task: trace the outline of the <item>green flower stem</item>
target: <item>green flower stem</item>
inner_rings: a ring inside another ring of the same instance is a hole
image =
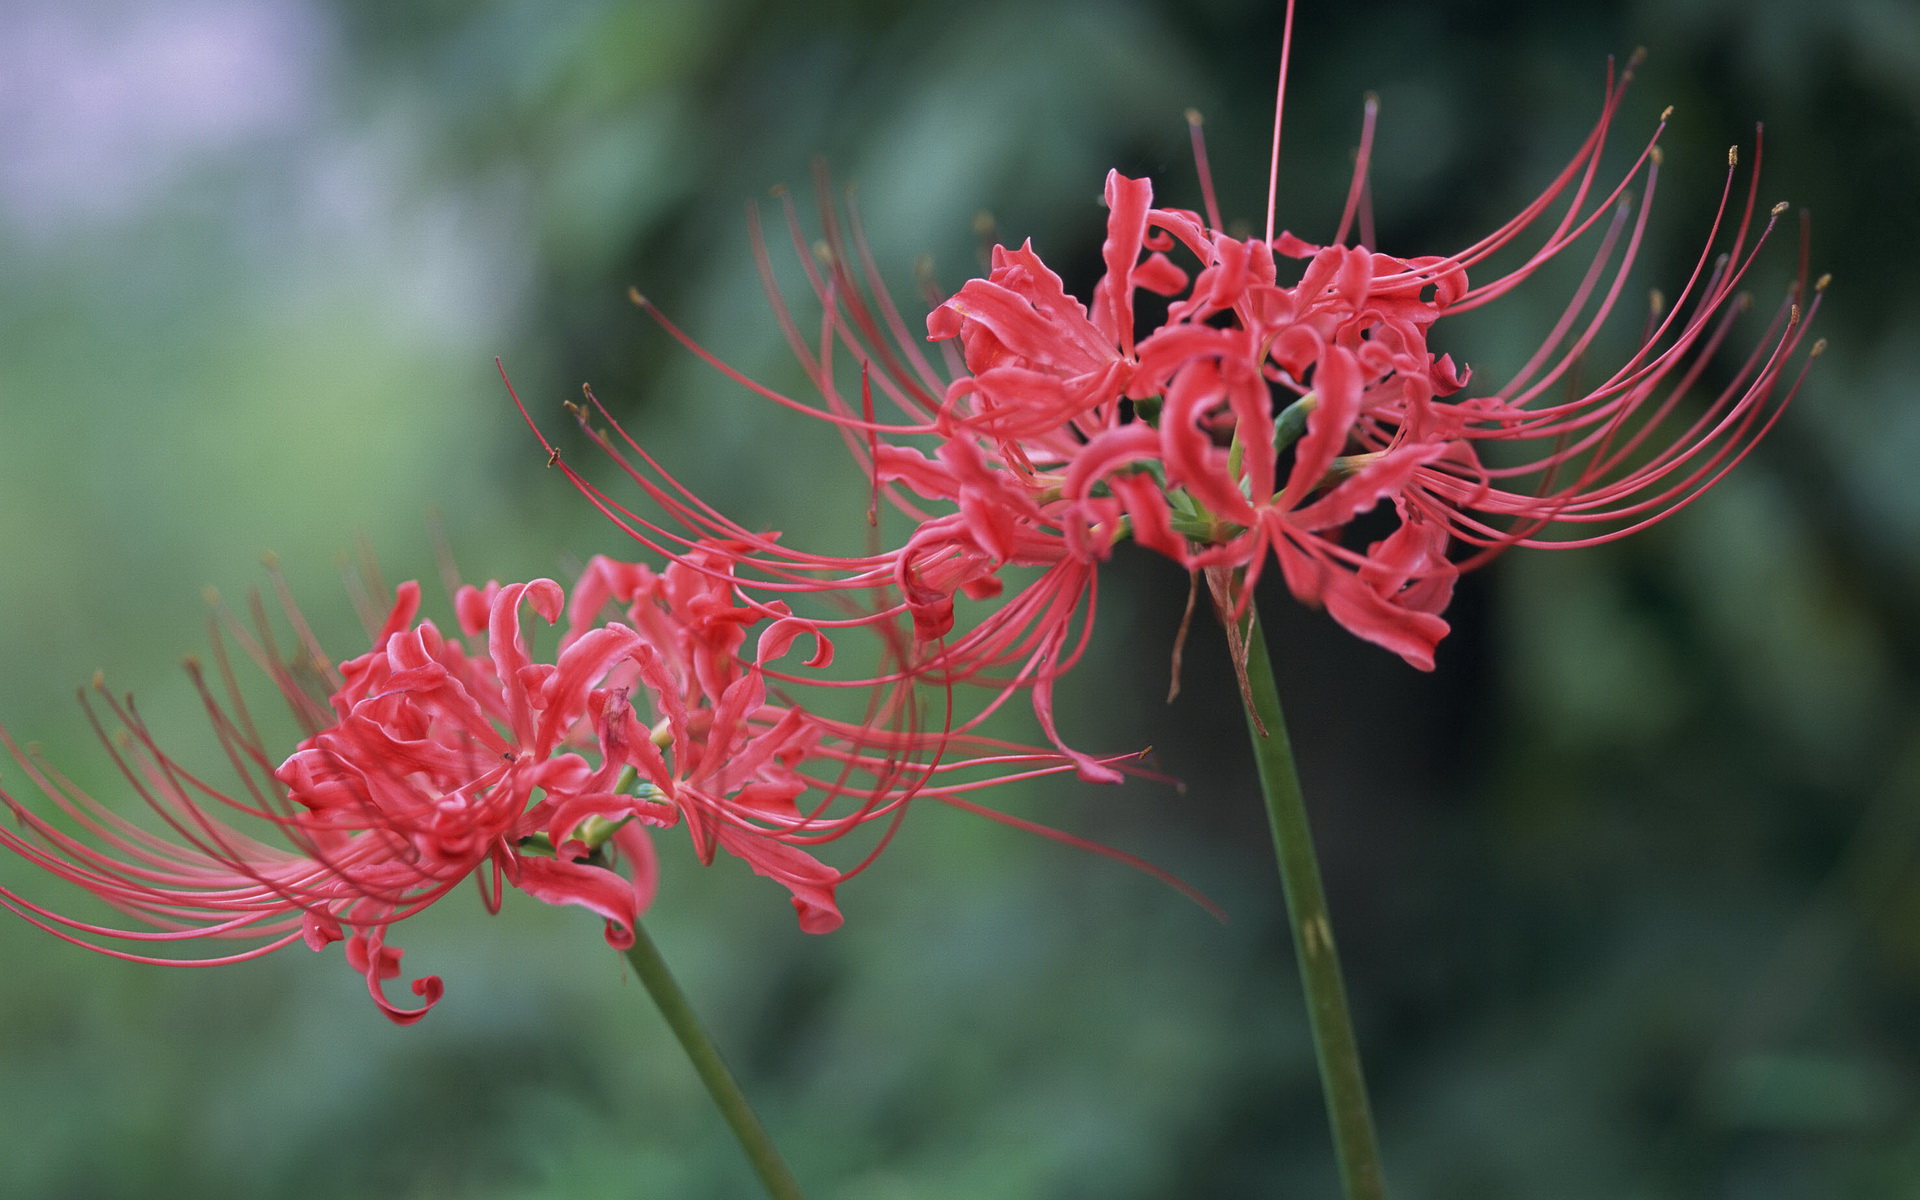
[[[1374,1125],[1306,811],[1263,632],[1256,614],[1250,613],[1245,629],[1247,648],[1244,703],[1270,821],[1330,1124],[1346,1200],[1383,1200],[1386,1194]]]
[[[751,1163],[769,1197],[775,1200],[805,1200],[796,1180],[760,1122],[647,932],[638,921],[634,923],[634,944],[624,953],[681,1045]]]

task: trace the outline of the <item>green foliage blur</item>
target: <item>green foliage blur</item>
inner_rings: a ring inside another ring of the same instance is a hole
[[[743,208],[789,183],[810,222],[812,160],[851,183],[896,295],[912,297],[920,255],[948,289],[976,271],[983,241],[1031,239],[1082,295],[1097,273],[1103,171],[1153,174],[1160,197],[1198,206],[1183,110],[1201,109],[1228,219],[1261,220],[1282,4],[1249,0],[1055,2],[535,0],[25,0],[0,8],[0,719],[99,795],[136,806],[67,696],[99,667],[188,761],[219,765],[178,659],[201,648],[207,585],[240,604],[270,548],[338,657],[363,648],[338,563],[363,538],[391,577],[433,578],[435,519],[469,580],[558,574],[631,545],[552,473],[500,386],[496,354],[550,432],[584,380],[681,478],[742,519],[816,546],[862,536],[863,482],[831,437],[701,368],[625,300],[631,284],[756,378],[799,390],[748,255]],[[1423,677],[1275,592],[1265,596],[1397,1196],[1445,1199],[1920,1197],[1920,305],[1893,277],[1920,252],[1920,11],[1897,0],[1489,0],[1302,3],[1282,169],[1281,223],[1314,238],[1334,227],[1365,91],[1383,101],[1374,179],[1381,248],[1404,255],[1452,250],[1508,217],[1563,163],[1596,114],[1608,55],[1651,49],[1614,137],[1624,155],[1675,105],[1658,205],[1634,287],[1676,290],[1704,238],[1729,146],[1766,124],[1762,200],[1810,209],[1813,269],[1836,277],[1819,329],[1833,345],[1770,440],[1711,496],[1658,529],[1594,551],[1510,554],[1463,585],[1435,674]],[[1332,1196],[1335,1180],[1278,892],[1221,638],[1196,627],[1178,701],[1162,703],[1186,579],[1162,561],[1123,552],[1103,580],[1097,650],[1060,702],[1068,738],[1114,751],[1148,745],[1185,786],[1052,784],[999,797],[1013,811],[1148,857],[1198,884],[1232,914],[1221,926],[1170,889],[1106,861],[932,805],[918,809],[877,866],[843,888],[844,930],[800,935],[779,889],[730,861],[702,870],[672,837],[652,927],[813,1196],[865,1200]],[[0,1197],[745,1197],[755,1186],[682,1057],[590,917],[511,896],[498,918],[462,891],[394,937],[449,992],[420,1026],[390,1027],[335,950],[187,971],[118,963],[0,920]],[[1524,360],[1570,284],[1559,276],[1464,328],[1448,348],[1492,382]],[[0,886],[71,908],[73,897],[9,859]],[[1790,217],[1760,304],[1794,267]],[[9,761],[3,786],[36,794]]]

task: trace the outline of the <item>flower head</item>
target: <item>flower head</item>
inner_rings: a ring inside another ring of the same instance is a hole
[[[889,574],[898,602],[875,615],[910,614],[927,678],[996,687],[1028,687],[1051,735],[1051,683],[1071,664],[1091,614],[1096,565],[1127,537],[1195,572],[1219,571],[1236,612],[1273,561],[1295,596],[1421,669],[1430,669],[1457,574],[1509,546],[1573,546],[1625,535],[1682,509],[1748,453],[1790,400],[1819,345],[1802,349],[1820,289],[1799,278],[1749,352],[1700,409],[1687,400],[1752,304],[1744,286],[1785,205],[1757,217],[1757,160],[1742,198],[1736,190],[1737,153],[1695,269],[1670,305],[1659,300],[1636,349],[1597,384],[1571,382],[1625,292],[1661,167],[1660,125],[1611,185],[1599,173],[1631,70],[1607,81],[1599,119],[1572,158],[1520,214],[1452,255],[1395,256],[1375,249],[1363,199],[1377,105],[1369,99],[1346,214],[1325,245],[1284,232],[1241,238],[1223,231],[1193,118],[1207,214],[1155,205],[1149,181],[1108,174],[1101,278],[1083,304],[1030,244],[994,247],[989,274],[965,283],[927,316],[925,337],[946,352],[944,372],[931,363],[880,282],[850,202],[846,231],[824,202],[825,239],[815,261],[788,204],[788,220],[824,317],[812,343],[775,288],[757,223],[753,235],[778,320],[821,398],[812,405],[770,391],[722,365],[640,300],[677,339],[758,393],[837,425],[856,459],[913,527],[897,548],[861,559],[806,561],[819,587],[872,586]],[[1486,390],[1435,341],[1444,319],[1502,299],[1580,244],[1592,247],[1588,269],[1542,344],[1503,385]],[[622,463],[674,520],[699,533],[724,526],[628,439]],[[956,598],[999,598],[1007,567],[1038,567],[1040,577],[956,635]],[[764,542],[745,558],[769,587],[795,587],[796,552]],[[576,475],[575,482],[644,539],[681,537],[612,503]],[[1486,277],[1489,259],[1508,247],[1522,251],[1519,265]],[[858,362],[859,393],[834,360],[842,355]]]
[[[1464,252],[1404,259],[1342,242],[1317,246],[1285,232],[1272,240],[1232,238],[1195,212],[1152,207],[1149,184],[1110,173],[1105,271],[1088,308],[1068,296],[1030,248],[996,250],[991,275],[967,284],[928,318],[930,338],[959,340],[966,372],[947,388],[941,462],[977,457],[1015,498],[990,515],[969,512],[964,485],[948,471],[943,495],[967,514],[983,554],[1035,527],[1053,530],[1069,557],[1098,559],[1126,535],[1194,570],[1229,567],[1242,604],[1269,559],[1277,559],[1290,590],[1355,633],[1429,669],[1460,560],[1456,543],[1487,553],[1513,545],[1566,546],[1621,536],[1679,510],[1736,464],[1768,429],[1799,381],[1790,361],[1806,332],[1800,280],[1757,346],[1700,414],[1680,421],[1681,403],[1748,304],[1739,289],[1784,205],[1753,235],[1755,173],[1737,221],[1728,215],[1735,167],[1697,270],[1633,355],[1598,386],[1556,397],[1616,304],[1644,230],[1645,204],[1635,218],[1624,193],[1637,179],[1650,198],[1661,166],[1656,133],[1618,184],[1602,193],[1592,185],[1624,82],[1610,84],[1600,120],[1577,156],[1520,216]],[[1468,372],[1431,344],[1438,322],[1506,295],[1589,231],[1599,239],[1590,268],[1547,340],[1505,386],[1476,394]],[[1566,209],[1519,268],[1474,286],[1468,270],[1544,221],[1562,198]],[[1142,289],[1170,299],[1165,319],[1136,337],[1131,296]],[[1391,514],[1387,535],[1357,546],[1345,534],[1355,520],[1379,509]],[[1545,536],[1558,523],[1601,525],[1586,537]],[[1364,154],[1351,193],[1363,193]]]
[[[1009,777],[1061,769],[1059,760],[961,738],[984,753],[942,761],[947,734],[922,735],[885,710],[866,725],[832,721],[769,694],[768,673],[803,636],[816,647],[805,668],[826,667],[832,652],[826,636],[773,607],[741,608],[723,583],[729,550],[716,544],[661,572],[596,558],[568,599],[554,580],[460,589],[455,602],[465,643],[418,618],[419,586],[402,584],[370,651],[333,669],[305,632],[297,666],[281,664],[268,638],[233,629],[275,679],[308,734],[283,761],[268,753],[238,692],[223,642],[215,642],[224,703],[195,663],[189,667],[243,789],[237,796],[214,788],[158,747],[131,702],[100,692],[123,737],[101,736],[124,776],[169,831],[156,834],[99,803],[0,733],[22,768],[68,820],[54,821],[1,792],[23,830],[0,830],[0,844],[136,919],[144,928],[115,928],[64,915],[5,887],[0,903],[64,939],[133,961],[208,964],[256,957],[301,939],[316,950],[338,940],[384,1013],[402,1024],[418,1019],[444,992],[437,976],[412,981],[417,1008],[392,1004],[383,987],[402,970],[389,930],[473,877],[489,910],[498,910],[508,886],[546,903],[582,906],[605,918],[607,942],[624,948],[655,893],[654,847],[647,831],[685,823],[703,863],[722,849],[789,889],[803,929],[823,933],[841,923],[834,889],[846,875],[808,852],[877,818],[896,818],[917,793],[953,799],[988,783],[964,775],[987,762]],[[209,938],[246,943],[240,952],[181,960],[125,949]],[[567,628],[550,662],[533,655],[523,625],[525,609]],[[302,678],[324,679],[324,702],[302,685]]]

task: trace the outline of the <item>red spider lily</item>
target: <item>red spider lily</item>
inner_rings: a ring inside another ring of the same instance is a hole
[[[308,736],[276,766],[242,701],[222,640],[214,643],[224,703],[193,664],[190,669],[243,793],[220,792],[159,748],[131,703],[99,691],[125,736],[111,739],[93,707],[87,711],[123,775],[172,835],[151,832],[96,801],[0,731],[0,739],[77,833],[0,793],[24,829],[0,831],[0,844],[149,926],[117,929],[64,915],[3,887],[0,904],[64,939],[130,961],[204,966],[254,958],[302,939],[315,950],[339,939],[384,1014],[400,1024],[418,1020],[444,993],[437,976],[412,981],[419,1008],[392,1005],[382,986],[400,973],[402,951],[388,944],[388,930],[474,876],[488,910],[498,911],[507,884],[545,903],[578,905],[605,917],[607,942],[624,949],[656,889],[655,849],[646,830],[685,821],[703,863],[723,849],[789,889],[803,930],[823,933],[841,924],[834,888],[853,873],[824,865],[806,850],[880,818],[895,822],[919,794],[1028,827],[965,798],[979,788],[1071,768],[1062,757],[969,735],[920,734],[890,696],[877,695],[862,723],[834,721],[769,695],[769,671],[803,635],[815,638],[808,669],[827,666],[833,649],[821,631],[772,607],[741,609],[728,588],[729,547],[701,546],[664,572],[595,558],[574,590],[572,605],[553,580],[459,589],[455,610],[475,652],[418,617],[419,586],[403,584],[370,652],[333,669],[289,604],[303,647],[295,666],[283,664],[269,637],[231,627],[276,682]],[[534,661],[522,627],[522,607],[567,626],[553,662]],[[205,938],[249,943],[235,954],[178,960],[126,949]],[[751,658],[742,655],[749,629],[764,622]],[[248,834],[247,824],[275,832],[285,847]],[[323,680],[324,703],[302,683]],[[610,603],[625,621],[599,620]]]
[[[1556,404],[1541,399],[1571,372],[1617,302],[1644,229],[1646,206],[1632,223],[1622,194],[1638,177],[1650,198],[1661,158],[1651,140],[1626,176],[1602,194],[1592,183],[1625,80],[1609,86],[1601,118],[1577,155],[1520,216],[1455,256],[1399,259],[1359,246],[1312,246],[1286,233],[1270,242],[1233,240],[1191,211],[1152,209],[1147,183],[1109,175],[1106,268],[1090,311],[1068,297],[1031,249],[996,250],[993,273],[966,285],[928,319],[933,338],[959,338],[968,372],[946,391],[948,424],[1019,498],[994,514],[1002,524],[1050,522],[1073,557],[1099,558],[1124,534],[1193,568],[1238,568],[1241,605],[1272,552],[1296,598],[1326,607],[1341,625],[1429,670],[1458,565],[1447,554],[1454,539],[1490,553],[1511,545],[1584,545],[1633,532],[1684,507],[1748,453],[1796,390],[1811,353],[1788,369],[1805,331],[1799,281],[1754,350],[1702,412],[1675,436],[1667,427],[1747,304],[1738,289],[1784,205],[1752,236],[1757,169],[1724,253],[1711,260],[1727,214],[1734,168],[1699,264],[1673,307],[1623,366],[1597,388]],[[1435,322],[1504,295],[1597,225],[1601,242],[1585,278],[1542,347],[1503,389],[1455,401],[1468,375],[1428,346]],[[1564,195],[1564,214],[1519,268],[1475,288],[1466,272],[1541,222]],[[1379,505],[1391,505],[1398,527],[1361,551],[1344,544],[1345,527]],[[1129,294],[1137,288],[1174,297],[1164,322],[1135,343]],[[1550,446],[1514,466],[1482,463],[1481,442]],[[958,472],[923,471],[917,488],[965,504]],[[1536,536],[1560,521],[1602,524],[1586,538]],[[1275,254],[1307,260],[1294,286],[1278,285]],[[1188,255],[1200,269],[1190,278],[1167,254]],[[1362,193],[1364,155],[1349,195]]]
[[[813,258],[788,202],[788,221],[822,314],[818,343],[808,340],[776,287],[756,221],[753,240],[779,323],[822,400],[811,405],[771,391],[725,366],[640,300],[671,334],[727,375],[767,398],[835,424],[875,485],[915,526],[898,550],[855,559],[814,558],[765,539],[754,545],[746,591],[868,588],[890,576],[900,599],[877,617],[908,613],[923,644],[950,635],[956,596],[995,597],[1005,566],[1042,567],[1040,580],[924,659],[928,677],[1000,687],[1027,686],[1052,738],[1051,683],[1076,657],[1092,615],[1094,568],[1127,535],[1193,570],[1220,569],[1239,609],[1272,556],[1294,595],[1420,668],[1430,670],[1456,575],[1508,546],[1580,546],[1630,533],[1680,510],[1739,462],[1775,422],[1820,346],[1796,358],[1818,299],[1802,275],[1746,358],[1697,415],[1681,407],[1750,305],[1741,289],[1785,205],[1756,222],[1757,160],[1742,203],[1734,203],[1734,161],[1695,272],[1627,360],[1599,385],[1556,400],[1617,305],[1640,245],[1661,161],[1658,128],[1614,184],[1596,182],[1630,72],[1608,81],[1599,119],[1571,160],[1515,218],[1455,255],[1400,258],[1344,242],[1356,221],[1370,242],[1363,201],[1376,107],[1370,100],[1347,206],[1332,244],[1318,246],[1286,233],[1239,240],[1220,231],[1196,120],[1195,143],[1209,214],[1153,206],[1150,183],[1109,173],[1103,276],[1083,305],[1030,246],[995,248],[989,275],[966,283],[927,317],[928,337],[948,350],[944,374],[929,361],[880,281],[850,202],[848,235],[824,202],[825,239]],[[1469,373],[1430,347],[1436,322],[1503,297],[1583,239],[1598,241],[1586,274],[1538,351],[1501,389],[1466,395]],[[671,553],[676,538],[752,536],[685,491],[618,428],[598,439],[671,518],[666,526],[641,518],[568,470],[570,478],[634,535]],[[1475,286],[1467,274],[1530,238],[1519,266]],[[1376,509],[1393,521],[1385,536],[1355,547],[1348,527]],[[1143,330],[1134,302],[1141,291],[1166,299],[1166,318]],[[1303,261],[1294,283],[1281,283],[1281,258]],[[859,395],[835,358],[858,362]],[[875,418],[876,396],[899,414],[892,422]]]
[[[632,923],[652,899],[655,877],[650,842],[630,818],[657,825],[672,819],[670,806],[615,792],[620,730],[608,721],[593,685],[629,647],[618,634],[578,642],[552,666],[530,662],[519,624],[523,601],[551,620],[562,601],[558,584],[544,580],[497,589],[488,605],[486,649],[472,655],[429,622],[415,623],[419,586],[404,583],[372,651],[335,669],[305,636],[299,671],[282,665],[250,637],[246,645],[270,670],[309,736],[277,767],[238,692],[222,642],[215,653],[229,699],[222,705],[194,663],[189,667],[244,792],[236,797],[214,788],[159,747],[130,703],[100,692],[124,734],[118,748],[90,706],[89,716],[125,778],[174,836],[160,836],[119,815],[7,741],[26,773],[81,831],[72,834],[1,792],[25,832],[0,831],[6,847],[146,923],[152,930],[114,929],[61,915],[10,890],[0,890],[0,903],[64,939],[131,961],[212,964],[253,958],[300,939],[316,950],[344,937],[349,965],[366,975],[375,1002],[397,1023],[416,1021],[444,992],[437,976],[413,981],[421,1007],[403,1010],[384,998],[382,983],[399,974],[402,951],[386,944],[388,927],[427,907],[475,872],[486,904],[498,909],[503,880],[546,902],[579,904],[606,916],[608,941],[630,945]],[[157,958],[102,943],[167,944],[199,938],[239,939],[253,944],[237,954],[190,960]],[[589,728],[602,753],[599,766],[562,745]],[[231,821],[229,812],[273,830],[292,848],[264,842]],[[301,672],[327,681],[331,712],[301,686]],[[615,853],[631,861],[630,879],[603,865]],[[536,839],[551,853],[530,852]]]

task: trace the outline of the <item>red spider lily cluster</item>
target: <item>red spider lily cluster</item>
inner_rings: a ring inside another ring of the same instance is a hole
[[[473,877],[489,910],[498,910],[507,885],[543,902],[581,906],[605,917],[607,942],[624,949],[657,887],[652,830],[684,823],[701,862],[723,850],[789,889],[802,929],[825,933],[842,923],[834,888],[852,872],[829,867],[808,850],[875,820],[896,819],[915,795],[977,809],[962,794],[1009,779],[1064,769],[1056,756],[913,728],[910,690],[882,686],[863,722],[835,721],[771,694],[768,679],[804,638],[815,651],[785,679],[828,667],[833,643],[779,605],[741,606],[726,582],[734,546],[697,547],[662,571],[597,557],[568,596],[552,579],[458,590],[455,606],[464,643],[418,617],[419,585],[402,584],[370,652],[333,668],[305,630],[297,668],[280,662],[267,637],[232,627],[278,684],[308,734],[282,762],[268,754],[240,693],[223,642],[214,644],[224,696],[191,670],[242,788],[238,795],[216,789],[159,748],[131,703],[100,691],[120,738],[88,708],[120,771],[172,834],[155,834],[100,803],[0,733],[28,775],[66,817],[52,821],[1,792],[22,830],[0,829],[0,844],[152,927],[123,930],[61,914],[4,887],[0,904],[66,940],[133,961],[206,965],[251,959],[302,939],[315,950],[344,938],[347,958],[391,1020],[414,1022],[443,994],[437,976],[412,981],[418,1007],[396,1007],[382,989],[402,968],[387,931]],[[240,940],[248,947],[228,955],[184,960],[126,949],[201,939]],[[550,662],[530,653],[524,610],[565,627]],[[327,681],[324,700],[301,684],[303,675]],[[275,833],[290,849],[246,832]]]
[[[581,422],[663,515],[647,516],[561,463],[574,484],[636,540],[670,557],[701,538],[728,538],[743,546],[735,582],[744,594],[836,593],[891,584],[898,602],[872,619],[913,618],[915,671],[946,686],[983,683],[993,691],[984,711],[1024,688],[1050,738],[1091,779],[1116,779],[1112,770],[1063,744],[1054,728],[1052,683],[1076,661],[1092,621],[1098,565],[1128,538],[1211,580],[1223,617],[1239,617],[1271,560],[1295,597],[1424,671],[1449,628],[1443,616],[1459,572],[1510,546],[1578,547],[1623,536],[1681,510],[1746,456],[1777,420],[1822,344],[1801,348],[1824,281],[1810,288],[1803,268],[1750,350],[1730,364],[1703,403],[1688,402],[1752,304],[1744,286],[1786,205],[1757,213],[1758,146],[1744,197],[1736,192],[1737,153],[1696,266],[1670,303],[1658,298],[1637,348],[1600,383],[1573,387],[1577,369],[1624,294],[1661,169],[1660,125],[1614,182],[1601,182],[1602,157],[1631,72],[1608,80],[1599,118],[1570,161],[1519,214],[1461,252],[1401,258],[1374,250],[1363,200],[1376,108],[1369,102],[1345,212],[1329,244],[1278,234],[1240,239],[1222,230],[1195,118],[1195,148],[1208,213],[1154,206],[1150,182],[1109,173],[1103,273],[1088,304],[1071,295],[1030,244],[994,247],[990,270],[935,306],[918,337],[883,286],[849,198],[845,230],[822,186],[823,238],[812,250],[789,201],[786,218],[823,318],[811,341],[780,294],[756,219],[753,242],[776,316],[821,402],[804,402],[766,388],[715,359],[636,292],[634,299],[691,351],[757,394],[835,425],[874,486],[912,525],[897,548],[861,557],[811,556],[733,522],[682,487],[595,403]],[[1540,347],[1501,387],[1476,391],[1471,372],[1433,347],[1437,323],[1504,297],[1579,242],[1593,245],[1586,270]],[[956,635],[956,599],[993,603]],[[1517,252],[1519,263],[1486,279],[1480,270],[1500,251]],[[1007,567],[1039,568],[1036,580],[1007,594]]]
[[[895,545],[853,557],[813,554],[733,520],[686,489],[589,397],[580,422],[649,502],[624,504],[547,450],[575,485],[663,566],[593,559],[567,596],[552,579],[457,591],[458,639],[417,618],[418,586],[402,587],[368,653],[334,668],[303,634],[305,674],[327,681],[315,697],[259,636],[246,645],[279,683],[308,736],[284,759],[262,744],[220,651],[221,691],[200,688],[243,790],[219,792],[159,749],[129,702],[104,701],[126,736],[102,740],[171,836],[132,823],[6,741],[63,817],[50,820],[3,796],[23,826],[0,843],[149,926],[122,930],[63,915],[2,887],[0,903],[61,937],[135,961],[180,962],[123,948],[218,937],[248,944],[216,963],[339,940],[390,1018],[414,1021],[442,995],[437,977],[412,981],[419,1007],[395,1007],[382,988],[402,970],[389,930],[472,876],[490,909],[506,889],[599,913],[613,946],[627,945],[656,888],[651,830],[683,824],[702,862],[723,850],[788,888],[802,928],[821,933],[841,923],[834,888],[857,870],[827,866],[812,849],[876,822],[886,832],[917,796],[980,811],[967,792],[1062,769],[1111,782],[1121,771],[1066,744],[1054,725],[1054,687],[1088,645],[1101,563],[1127,538],[1210,581],[1221,616],[1236,625],[1271,561],[1294,596],[1420,669],[1431,669],[1457,574],[1510,546],[1578,546],[1622,536],[1679,511],[1739,462],[1776,421],[1820,346],[1801,349],[1820,291],[1800,275],[1745,355],[1722,355],[1749,304],[1744,287],[1785,206],[1757,214],[1758,160],[1741,197],[1733,161],[1699,261],[1670,304],[1657,305],[1635,350],[1596,385],[1570,382],[1625,292],[1661,167],[1658,129],[1613,183],[1601,182],[1602,157],[1626,84],[1609,77],[1599,119],[1570,161],[1518,215],[1458,254],[1399,257],[1374,250],[1363,199],[1375,111],[1369,104],[1347,208],[1330,242],[1224,233],[1194,126],[1206,212],[1156,206],[1148,181],[1109,174],[1102,277],[1083,304],[1029,245],[994,248],[990,271],[937,303],[918,332],[887,293],[850,204],[844,227],[828,202],[817,256],[788,203],[786,216],[822,315],[812,340],[783,300],[757,222],[752,237],[777,319],[820,400],[799,401],[740,376],[635,298],[692,351],[761,396],[833,424],[872,483],[871,524],[883,498],[912,527]],[[1592,243],[1589,265],[1537,352],[1500,386],[1485,390],[1434,341],[1439,321],[1503,298],[1578,243]],[[1025,694],[1054,750],[994,741],[982,722]],[[880,667],[859,679],[828,675],[836,638],[873,638]],[[806,686],[865,697],[857,719],[833,719],[791,697]],[[533,654],[524,610],[563,627],[550,659]],[[1486,264],[1504,250],[1520,261],[1489,278]],[[1703,403],[1687,399],[1717,369]]]

